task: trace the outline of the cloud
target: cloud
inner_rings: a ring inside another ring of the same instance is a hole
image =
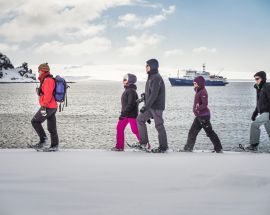
[[[122,79],[125,74],[130,73],[135,74],[139,81],[146,81],[147,77],[145,70],[145,63],[139,64],[119,64],[115,63],[114,64],[110,64],[80,65],[75,65],[69,64],[71,65],[57,64],[50,64],[51,71],[57,71],[57,74],[67,77],[67,80],[71,79],[71,76],[81,76],[90,80],[108,80],[117,81],[121,84]],[[160,68],[160,71],[163,76],[166,75],[166,76],[171,73],[167,71],[173,71],[176,69],[172,67],[165,67],[163,64]],[[29,65],[33,68],[37,68],[39,65]]]
[[[197,54],[204,53],[216,53],[217,52],[216,48],[210,48],[203,46],[202,47],[196,48],[193,49],[192,52]]]
[[[34,50],[38,53],[45,53],[49,54],[52,53],[62,55],[70,55],[74,56],[89,55],[96,53],[100,53],[109,50],[111,47],[111,42],[109,39],[100,37],[96,37],[77,43],[72,43],[66,44],[62,42],[58,41],[54,41],[49,43],[46,43],[38,47]]]
[[[120,53],[123,55],[135,56],[138,55],[144,51],[160,43],[163,38],[163,36],[155,34],[150,35],[148,34],[142,34],[141,36],[137,36],[133,35],[126,38],[128,45],[123,47],[124,48],[120,48]]]
[[[117,26],[120,27],[125,27],[137,29],[143,29],[148,28],[154,26],[163,21],[166,20],[169,15],[174,13],[175,11],[175,6],[173,5],[171,6],[169,6],[168,9],[162,8],[160,14],[154,15],[147,17],[138,17],[136,14],[130,13],[118,17],[118,21]]]
[[[132,24],[134,24],[140,22],[140,19],[134,14],[129,13],[122,16],[119,16],[118,19],[118,23],[117,25],[121,27],[126,27]]]
[[[0,52],[13,51],[19,50],[18,49],[18,45],[9,45],[0,43]]]
[[[137,2],[136,0],[98,0],[94,1],[82,0],[63,0],[57,1],[51,0],[43,1],[41,5],[40,1],[32,0],[25,1],[21,0],[12,0],[7,3],[1,4],[0,20],[5,20],[0,26],[0,34],[6,41],[15,42],[30,41],[37,37],[41,37],[45,38],[52,37],[58,37],[64,39],[73,39],[79,36],[88,37],[99,33],[99,32],[104,30],[105,26],[94,25],[92,22],[100,17],[105,10],[118,6],[127,5]],[[4,18],[10,16],[10,13],[14,14],[12,19]],[[89,28],[91,30],[85,30]]]
[[[178,55],[183,55],[183,53],[184,53],[182,49],[171,49],[173,50],[168,50],[164,52],[164,55],[167,57]]]

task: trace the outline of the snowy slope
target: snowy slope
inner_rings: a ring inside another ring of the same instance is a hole
[[[33,74],[31,69],[28,69],[28,65],[26,62],[22,63],[22,65],[15,68],[13,64],[12,64],[10,60],[7,56],[0,52],[0,83],[25,82],[35,82],[36,80],[36,78],[35,74]]]
[[[87,215],[91,214],[96,215],[181,215],[268,215],[270,210],[270,154],[231,153],[218,154],[204,153],[182,153],[150,154],[138,152],[121,152],[91,151],[82,150],[64,151],[56,153],[39,153],[29,150],[0,150],[0,214],[7,215]]]
[[[18,73],[23,69],[20,67],[17,68],[4,70],[4,69],[0,71],[3,73],[3,77],[1,79],[0,77],[0,82],[6,82],[4,83],[11,82],[36,82],[34,74],[27,73],[23,76],[22,76]]]

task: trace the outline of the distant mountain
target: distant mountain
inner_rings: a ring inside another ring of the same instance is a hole
[[[28,68],[28,64],[25,62],[20,66],[15,68],[8,57],[5,55],[1,53],[0,54],[0,83],[14,83],[19,82],[23,83],[28,82],[36,82],[36,75],[32,73],[32,70]]]

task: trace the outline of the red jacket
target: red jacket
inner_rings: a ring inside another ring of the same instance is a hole
[[[57,110],[57,102],[55,100],[54,96],[55,82],[53,78],[49,77],[48,77],[44,79],[41,89],[41,93],[39,99],[40,106],[42,106],[48,108],[56,108]]]

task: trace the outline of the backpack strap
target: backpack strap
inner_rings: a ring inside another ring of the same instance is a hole
[[[52,75],[49,75],[45,77],[40,83],[40,85],[37,91],[39,96],[44,93],[42,91],[42,86],[45,80],[45,79],[50,78],[54,79]],[[54,91],[55,91],[55,90],[54,89]]]

